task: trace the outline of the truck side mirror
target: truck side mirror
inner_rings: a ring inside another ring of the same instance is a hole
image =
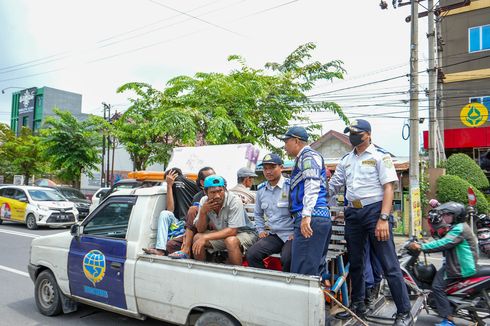
[[[79,224],[73,224],[70,229],[70,234],[75,237],[79,237],[80,235],[83,231],[83,227]]]

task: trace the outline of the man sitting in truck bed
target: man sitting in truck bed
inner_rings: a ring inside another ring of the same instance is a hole
[[[201,199],[199,207],[199,212],[194,222],[196,226],[198,233],[194,236],[192,249],[195,259],[203,261],[206,259],[206,249],[211,249],[217,251],[227,250],[229,263],[233,265],[241,265],[243,253],[257,240],[257,234],[252,223],[245,213],[242,202],[239,197],[232,193],[227,191],[224,178],[216,175],[211,175],[206,178],[204,182],[204,189],[206,196]],[[214,231],[207,230],[211,227]]]

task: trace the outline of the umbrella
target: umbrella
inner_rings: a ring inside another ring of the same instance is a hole
[[[52,187],[57,185],[54,181],[44,178],[46,179],[39,179],[34,182],[35,185],[39,186],[48,187]]]

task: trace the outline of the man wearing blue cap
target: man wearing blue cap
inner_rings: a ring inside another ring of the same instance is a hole
[[[257,191],[254,215],[255,226],[259,234],[259,240],[247,251],[247,259],[249,266],[259,268],[264,268],[264,264],[263,259],[273,254],[281,253],[281,258],[282,270],[289,273],[291,262],[291,247],[293,231],[293,223],[289,211],[289,201],[290,179],[283,177],[282,174],[283,161],[279,155],[272,153],[264,156],[260,165],[263,167],[263,173],[267,181],[260,184]],[[264,216],[267,216],[267,222],[268,228],[266,231],[266,224]]]
[[[289,196],[290,210],[294,225],[294,238],[292,246],[292,252],[291,273],[326,276],[326,257],[331,234],[331,227],[330,212],[327,206],[327,175],[322,156],[307,145],[308,135],[305,128],[296,126],[290,128],[282,138],[285,143],[285,151],[292,157],[296,157],[291,176],[291,187]]]
[[[400,268],[393,239],[393,218],[390,214],[392,207],[394,184],[398,179],[390,154],[375,147],[371,142],[371,126],[367,120],[358,119],[353,121],[349,127],[345,128],[344,133],[350,132],[349,139],[354,149],[343,157],[337,166],[334,174],[329,182],[329,191],[331,196],[341,191],[345,186],[348,205],[345,211],[345,236],[349,253],[350,273],[352,284],[352,300],[351,309],[362,318],[366,313],[365,301],[365,283],[364,276],[365,250],[358,250],[365,246],[366,241],[370,241],[370,246],[379,260],[385,277],[389,285],[391,293],[397,307],[397,312],[394,325],[398,326],[413,325],[413,319],[410,313],[411,307],[406,286]]]
[[[223,177],[215,175],[209,175],[204,181],[204,190],[206,194],[200,201],[199,210],[194,222],[198,233],[194,236],[192,249],[195,259],[203,261],[206,259],[206,250],[220,251],[227,250],[229,263],[233,265],[241,265],[242,261],[242,255],[256,241],[257,237],[254,226],[245,213],[241,199],[233,193],[227,191],[226,187],[226,183]]]

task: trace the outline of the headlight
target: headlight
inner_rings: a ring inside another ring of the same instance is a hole
[[[45,211],[49,211],[49,208],[45,206],[38,204],[37,206],[40,210]]]

